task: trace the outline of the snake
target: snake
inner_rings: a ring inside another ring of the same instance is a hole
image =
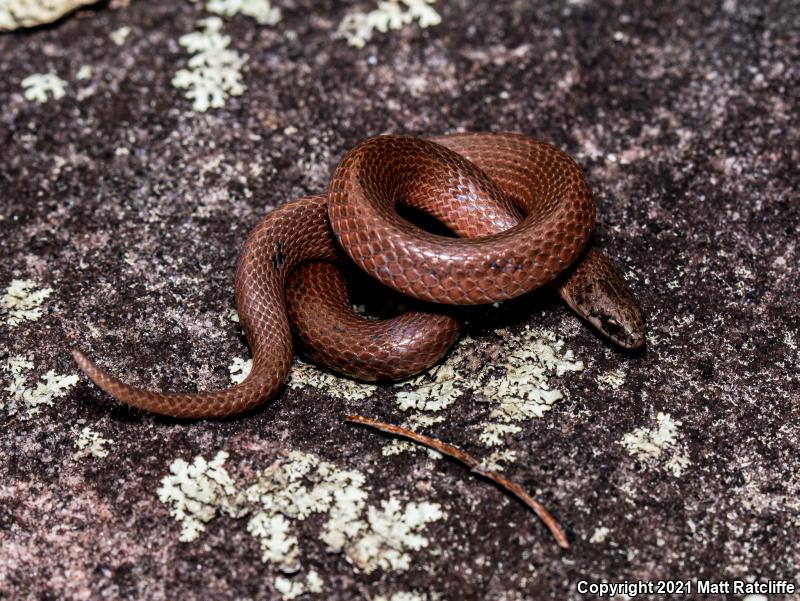
[[[267,213],[252,230],[241,249],[236,268],[235,295],[237,313],[252,355],[252,370],[242,382],[221,390],[190,392],[149,391],[120,381],[76,349],[71,352],[80,369],[101,389],[126,405],[175,418],[220,418],[249,412],[278,394],[288,377],[294,358],[295,342],[304,354],[327,369],[361,380],[379,382],[404,379],[428,369],[447,353],[460,334],[461,320],[447,312],[446,305],[479,305],[507,301],[546,285],[554,289],[567,305],[610,342],[626,350],[645,346],[645,321],[639,303],[606,256],[590,242],[596,211],[592,190],[574,159],[550,143],[520,133],[463,133],[424,138],[385,134],[364,139],[348,152],[335,169],[325,192],[288,201]],[[371,319],[355,312],[348,295],[342,264],[347,261],[402,296],[420,300],[420,306],[385,319]],[[416,224],[397,208],[423,212],[450,231],[439,234]]]

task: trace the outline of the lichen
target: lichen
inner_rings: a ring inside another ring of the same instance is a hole
[[[281,18],[281,12],[279,8],[272,6],[271,0],[207,0],[205,4],[205,10],[212,13],[229,17],[239,14],[253,18],[258,23],[262,25],[273,25],[279,22]],[[197,0],[192,0],[192,2],[197,2]]]
[[[346,15],[338,27],[338,34],[345,39],[350,46],[361,48],[371,39],[374,31],[385,33],[391,30],[399,30],[416,20],[421,28],[435,26],[441,23],[441,17],[432,6],[436,0],[386,0],[378,3],[378,7],[370,12],[354,12]]]
[[[360,382],[346,378],[338,377],[330,373],[321,370],[297,358],[292,368],[288,385],[291,389],[302,389],[309,386],[324,392],[338,399],[349,401],[359,401],[371,397],[377,390],[377,386]]]
[[[78,383],[79,379],[77,375],[60,375],[51,370],[42,375],[39,382],[32,388],[28,388],[28,377],[23,372],[34,368],[32,357],[16,356],[10,356],[3,365],[3,369],[11,375],[11,382],[3,389],[10,394],[7,402],[0,403],[0,409],[5,409],[9,415],[17,415],[24,420],[30,419],[39,413],[43,407],[53,405],[54,400],[65,396],[69,390]]]
[[[178,42],[187,49],[194,55],[188,61],[188,69],[180,69],[172,79],[172,85],[177,88],[186,90],[185,97],[193,101],[192,109],[199,112],[205,112],[210,108],[223,108],[229,97],[242,95],[246,89],[242,81],[241,69],[248,58],[229,48],[230,37],[221,34],[222,20],[216,17],[210,17],[199,22],[201,30],[182,36]]]
[[[439,459],[443,456],[438,451],[407,440],[395,439],[384,445],[382,452],[383,456],[389,456],[399,454],[403,452],[416,452],[424,449],[432,459]],[[445,420],[444,416],[436,416],[417,413],[410,416],[400,424],[406,428],[416,432],[416,431],[430,427]]]
[[[59,99],[65,96],[66,92],[66,82],[53,73],[35,74],[29,76],[22,80],[21,84],[24,90],[23,94],[26,99],[32,102],[36,102],[43,104],[47,102],[51,99]]]
[[[419,503],[411,502],[404,506],[393,496],[381,503],[381,508],[368,507],[368,528],[362,530],[347,544],[347,555],[363,572],[370,573],[379,568],[384,570],[403,571],[409,569],[411,558],[407,550],[418,550],[427,546],[430,541],[419,533],[429,523],[440,519],[444,516],[438,504],[423,502]]]
[[[131,32],[131,28],[127,26],[122,26],[109,34],[109,36],[116,46],[122,46]]]
[[[309,593],[320,593],[324,590],[323,582],[319,575],[315,570],[311,569],[303,580],[293,580],[280,576],[276,578],[274,584],[275,588],[281,595],[284,600],[290,601],[302,595]]]
[[[418,593],[414,592],[398,592],[393,594],[388,598],[382,595],[374,597],[372,601],[425,601],[426,597]]]
[[[247,531],[259,541],[262,561],[275,564],[286,574],[300,571],[300,543],[293,530],[295,522],[304,520],[313,514],[326,513],[327,518],[318,536],[332,552],[341,552],[362,571],[370,572],[378,568],[404,570],[410,566],[410,552],[425,547],[429,542],[421,533],[426,525],[444,516],[439,504],[424,502],[401,503],[393,494],[379,508],[368,506],[364,474],[354,470],[343,470],[308,453],[293,452],[257,474],[254,483],[244,488],[238,487],[224,468],[227,453],[219,452],[211,463],[199,455],[191,466],[179,458],[171,466],[172,475],[164,478],[158,492],[160,499],[172,507],[170,512],[181,524],[181,540],[185,542],[196,540],[205,528],[205,524],[221,512],[236,517],[249,516]],[[280,582],[285,594],[300,594],[299,580]],[[303,587],[308,589],[314,578],[309,574]]]
[[[182,459],[176,459],[170,466],[171,475],[162,479],[158,492],[159,499],[170,507],[170,514],[181,523],[180,542],[190,542],[196,540],[205,529],[205,525],[221,511],[233,516],[239,515],[240,498],[234,482],[225,469],[224,464],[228,456],[227,452],[219,451],[211,462],[207,462],[202,456],[195,457],[193,464],[189,464]]]
[[[238,384],[245,380],[252,370],[253,363],[253,359],[244,359],[236,357],[228,367],[231,383]]]
[[[0,303],[7,313],[7,323],[12,326],[16,326],[25,321],[36,321],[42,316],[42,304],[52,293],[52,289],[48,288],[36,289],[37,284],[31,280],[16,280],[12,281],[7,288],[5,295],[0,299]]]
[[[641,427],[624,435],[620,442],[631,455],[650,466],[654,466],[660,463],[677,477],[681,476],[691,463],[678,441],[680,437],[679,429],[681,422],[675,420],[668,414],[659,411],[656,417],[656,424],[654,428]]]
[[[509,434],[517,433],[521,431],[520,427],[512,424],[508,424],[493,422],[483,424],[481,433],[478,438],[482,444],[488,447],[504,445],[503,437]]]
[[[399,391],[396,395],[398,407],[404,411],[412,409],[420,411],[440,411],[452,405],[468,388],[468,382],[461,375],[460,365],[466,353],[469,339],[465,338],[460,341],[459,346],[446,360],[412,379],[395,385]]]
[[[619,389],[625,382],[626,377],[625,372],[621,369],[616,369],[599,375],[597,378],[598,385],[602,388]]]
[[[498,472],[504,470],[504,464],[514,463],[516,460],[516,452],[508,449],[493,450],[493,452],[481,462],[482,467],[485,469]]]
[[[100,433],[87,426],[82,429],[75,442],[77,448],[76,457],[80,457],[93,456],[97,458],[105,458],[109,453],[107,446],[113,443],[113,439],[104,438]]]
[[[489,417],[502,422],[510,422],[542,417],[545,412],[550,410],[557,401],[565,398],[562,391],[551,387],[549,379],[552,375],[560,376],[569,371],[580,371],[584,369],[583,361],[576,360],[572,352],[563,350],[564,343],[556,338],[552,333],[532,329],[527,326],[522,332],[509,340],[511,351],[495,373],[479,388],[479,392],[496,404]]]

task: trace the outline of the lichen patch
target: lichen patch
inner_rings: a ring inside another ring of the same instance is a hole
[[[244,381],[248,376],[252,370],[253,363],[253,359],[243,359],[238,357],[233,359],[232,363],[228,367],[231,383],[238,384]]]
[[[519,334],[511,337],[509,341],[510,351],[498,369],[493,366],[489,368],[494,372],[485,384],[479,388],[479,392],[496,404],[489,417],[500,422],[513,422],[542,417],[545,412],[550,410],[556,402],[564,398],[564,392],[551,386],[550,376],[561,376],[570,371],[581,371],[585,368],[582,361],[576,360],[572,351],[564,349],[564,342],[556,338],[553,333],[532,329],[528,326]]]
[[[659,412],[656,417],[656,425],[652,428],[640,427],[624,435],[620,442],[631,455],[650,466],[661,465],[677,477],[681,476],[691,463],[683,448],[683,445],[679,443],[681,422],[675,420],[667,413]]]
[[[207,0],[205,4],[205,10],[209,12],[223,16],[230,17],[240,14],[252,18],[261,25],[273,25],[277,23],[281,20],[281,12],[279,8],[272,5],[271,0]],[[196,2],[199,0],[190,0]]]
[[[179,70],[172,79],[172,85],[177,88],[186,90],[185,97],[193,101],[192,108],[198,112],[205,112],[210,108],[223,108],[229,97],[242,95],[247,88],[242,81],[241,69],[248,58],[229,48],[230,37],[221,33],[222,20],[217,17],[210,17],[199,22],[200,27],[198,31],[182,36],[179,41],[180,45],[188,49],[192,56],[188,61],[187,68]]]
[[[240,488],[223,467],[228,454],[221,450],[210,463],[199,455],[191,465],[179,458],[170,467],[172,474],[164,478],[158,492],[160,500],[170,506],[170,514],[181,523],[181,542],[196,541],[208,522],[221,512],[235,518],[249,516],[247,531],[260,542],[262,561],[274,564],[285,574],[295,574],[303,568],[300,542],[295,531],[296,524],[314,514],[326,514],[327,518],[319,533],[319,539],[333,552],[344,553],[349,561],[367,574],[377,569],[403,571],[410,566],[411,552],[429,545],[424,533],[426,525],[445,516],[440,506],[426,501],[404,503],[392,493],[376,507],[367,504],[366,477],[359,471],[341,469],[309,453],[293,452],[258,473],[253,484]],[[276,588],[288,599],[310,591],[319,584],[310,572],[305,579],[276,580]]]
[[[341,22],[338,28],[338,35],[346,40],[349,45],[358,48],[364,47],[375,31],[385,33],[391,30],[399,30],[416,20],[422,29],[441,24],[441,17],[432,6],[436,0],[384,0],[379,3],[377,8],[368,12],[355,12],[347,14]]]
[[[75,454],[77,458],[91,456],[98,458],[105,458],[109,453],[108,447],[114,442],[113,439],[104,438],[100,433],[87,426],[83,428],[76,439],[75,444],[78,450]]]
[[[7,314],[6,322],[12,326],[17,326],[24,321],[37,321],[42,315],[42,304],[53,293],[51,288],[38,288],[34,281],[26,279],[14,279],[9,285],[4,296],[0,299],[0,303]]]
[[[56,399],[64,397],[70,389],[78,383],[79,379],[77,375],[60,375],[51,370],[42,375],[36,385],[32,387],[28,383],[29,377],[25,372],[34,369],[34,364],[32,358],[23,356],[10,356],[1,367],[10,375],[11,381],[3,390],[10,395],[4,400],[0,399],[0,409],[5,409],[9,415],[18,415],[20,419],[27,420],[39,414],[43,407],[52,406]]]
[[[46,103],[52,99],[58,99],[63,98],[66,94],[66,88],[67,82],[52,73],[45,74],[33,74],[22,80],[21,84],[24,90],[23,95],[26,100],[42,104]]]
[[[324,392],[335,398],[351,402],[364,400],[372,396],[377,390],[376,386],[337,376],[319,369],[297,358],[292,368],[288,385],[291,389],[302,389],[309,386]]]

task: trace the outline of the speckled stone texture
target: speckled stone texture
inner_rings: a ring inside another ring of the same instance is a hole
[[[681,578],[800,580],[800,303],[798,297],[800,14],[797,2],[648,2],[453,0],[436,4],[443,24],[421,31],[416,25],[376,37],[361,50],[333,37],[344,14],[372,3],[278,0],[284,19],[272,28],[240,15],[225,20],[222,31],[248,60],[241,71],[247,90],[222,108],[200,115],[169,81],[189,58],[177,41],[207,15],[201,4],[146,0],[80,12],[56,25],[0,38],[0,294],[16,278],[53,288],[40,320],[11,327],[0,314],[0,357],[33,355],[32,381],[45,372],[77,373],[67,349],[79,345],[115,374],[137,384],[183,390],[217,388],[229,383],[227,365],[248,350],[231,320],[235,258],[246,234],[266,210],[292,197],[321,191],[337,161],[363,137],[383,132],[424,134],[464,130],[518,130],[551,141],[577,158],[593,187],[599,208],[594,240],[620,267],[649,315],[649,346],[642,354],[623,354],[609,347],[549,295],[471,314],[469,377],[494,358],[505,337],[527,324],[555,332],[587,367],[554,379],[567,398],[505,440],[518,457],[505,471],[545,503],[568,531],[573,548],[562,553],[533,515],[453,462],[429,460],[424,453],[382,456],[383,436],[342,422],[351,410],[399,424],[404,418],[388,386],[366,401],[345,404],[314,388],[290,389],[252,415],[222,422],[178,422],[145,415],[112,402],[86,379],[30,421],[0,411],[0,597],[11,599],[281,599],[273,584],[280,571],[264,562],[243,521],[219,516],[196,543],[178,543],[179,527],[155,493],[173,460],[229,451],[228,470],[241,483],[291,449],[312,452],[338,466],[365,471],[372,504],[388,491],[441,504],[447,516],[424,529],[431,545],[414,553],[409,571],[358,572],[341,554],[326,553],[313,518],[298,525],[304,570],[314,567],[324,581],[325,593],[307,598],[364,599],[406,591],[443,599],[579,599],[577,581]],[[680,423],[678,442],[689,463],[677,470],[630,453],[621,441],[639,428],[654,429],[660,412]],[[444,411],[446,420],[425,431],[484,457],[476,429],[486,418],[485,404],[467,395]],[[66,96],[40,105],[24,100],[21,80],[50,71],[67,81]],[[115,441],[107,458],[75,457],[77,432],[86,425]],[[604,375],[625,373],[620,387],[602,385]],[[125,25],[131,32],[121,46],[108,36]],[[84,64],[94,69],[88,80],[76,78]]]

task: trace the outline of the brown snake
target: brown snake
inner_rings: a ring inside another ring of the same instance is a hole
[[[103,390],[128,405],[169,416],[199,418],[223,417],[248,411],[274,396],[285,382],[293,359],[291,324],[305,353],[324,366],[363,380],[398,380],[428,368],[445,354],[457,337],[460,325],[454,317],[429,312],[408,312],[388,320],[368,320],[355,314],[346,297],[344,280],[332,262],[341,260],[341,248],[355,264],[387,286],[412,297],[443,304],[474,305],[511,299],[551,282],[568,305],[615,343],[625,348],[640,348],[645,342],[644,318],[636,300],[605,257],[588,245],[596,209],[588,184],[573,159],[553,146],[519,134],[452,134],[427,140],[383,135],[362,141],[338,165],[325,196],[310,196],[287,202],[266,215],[247,238],[237,263],[236,308],[253,356],[253,370],[242,383],[224,390],[193,393],[163,393],[134,388],[107,374],[79,351],[72,352],[80,368]],[[398,203],[428,213],[460,237],[438,236],[417,227],[396,213]]]

